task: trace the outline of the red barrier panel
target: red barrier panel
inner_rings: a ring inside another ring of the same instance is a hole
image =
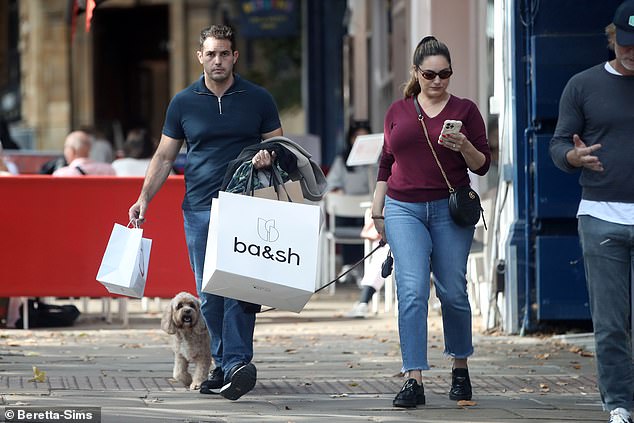
[[[93,176],[71,177],[31,176],[28,175],[0,177],[0,296],[49,296],[96,297],[113,296],[95,279],[114,223],[126,225],[128,221],[128,209],[138,197],[143,181],[142,177],[115,177]],[[150,205],[143,228],[145,237],[153,240],[145,296],[169,298],[184,290],[195,294],[195,280],[189,264],[183,227],[181,204],[184,193],[184,181],[182,176],[170,176]]]

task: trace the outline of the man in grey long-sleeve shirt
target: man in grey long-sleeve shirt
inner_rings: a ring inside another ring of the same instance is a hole
[[[582,246],[595,338],[599,389],[605,410],[610,412],[610,423],[632,423],[631,409],[634,404],[634,365],[632,361],[631,285],[634,272],[634,148],[634,0],[627,0],[617,9],[613,22],[606,29],[610,47],[614,49],[616,59],[588,69],[572,77],[565,88],[561,98],[557,126],[549,149],[555,165],[570,173],[581,167],[580,183],[583,189],[578,211],[578,229]]]

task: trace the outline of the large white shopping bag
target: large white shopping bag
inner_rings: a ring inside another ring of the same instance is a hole
[[[148,270],[152,240],[142,237],[143,229],[128,227],[115,223],[102,260],[96,279],[104,285],[109,292],[139,298],[143,296]]]
[[[209,293],[299,313],[314,293],[317,274],[320,210],[318,206],[259,198],[243,195],[220,192],[218,198],[213,200],[212,205],[202,284],[202,291]]]

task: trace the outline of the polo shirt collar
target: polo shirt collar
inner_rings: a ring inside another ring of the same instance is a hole
[[[196,85],[195,90],[196,92],[213,95],[215,96],[215,94],[209,90],[204,81],[204,73],[199,79]],[[239,90],[238,86],[239,87],[242,83],[242,79],[238,73],[233,73],[234,81],[230,88],[226,91],[224,95]]]

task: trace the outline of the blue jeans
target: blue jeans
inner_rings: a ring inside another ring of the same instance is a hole
[[[386,236],[394,257],[394,267],[399,310],[398,319],[400,342],[404,372],[412,370],[428,370],[427,345],[428,333],[427,329],[428,303],[430,292],[430,267],[434,274],[436,292],[441,304],[445,345],[445,354],[462,360],[473,354],[471,311],[467,293],[466,270],[467,260],[473,237],[474,227],[461,227],[454,223],[449,214],[448,199],[418,203],[401,202],[386,196],[385,213]]]
[[[598,384],[605,410],[612,410],[619,407],[629,409],[633,407],[634,385],[634,367],[632,360],[630,289],[634,272],[634,225],[625,225],[613,223],[582,214],[578,220],[578,229],[583,251],[584,263],[594,331],[597,362]]]
[[[255,323],[255,313],[246,311],[240,301],[206,293],[201,291],[204,262],[210,218],[210,211],[193,211],[183,210],[185,234],[191,266],[195,275],[197,293],[201,300],[201,309],[211,337],[211,351],[216,367],[222,367],[226,376],[236,364],[251,362],[253,355],[253,338]]]

